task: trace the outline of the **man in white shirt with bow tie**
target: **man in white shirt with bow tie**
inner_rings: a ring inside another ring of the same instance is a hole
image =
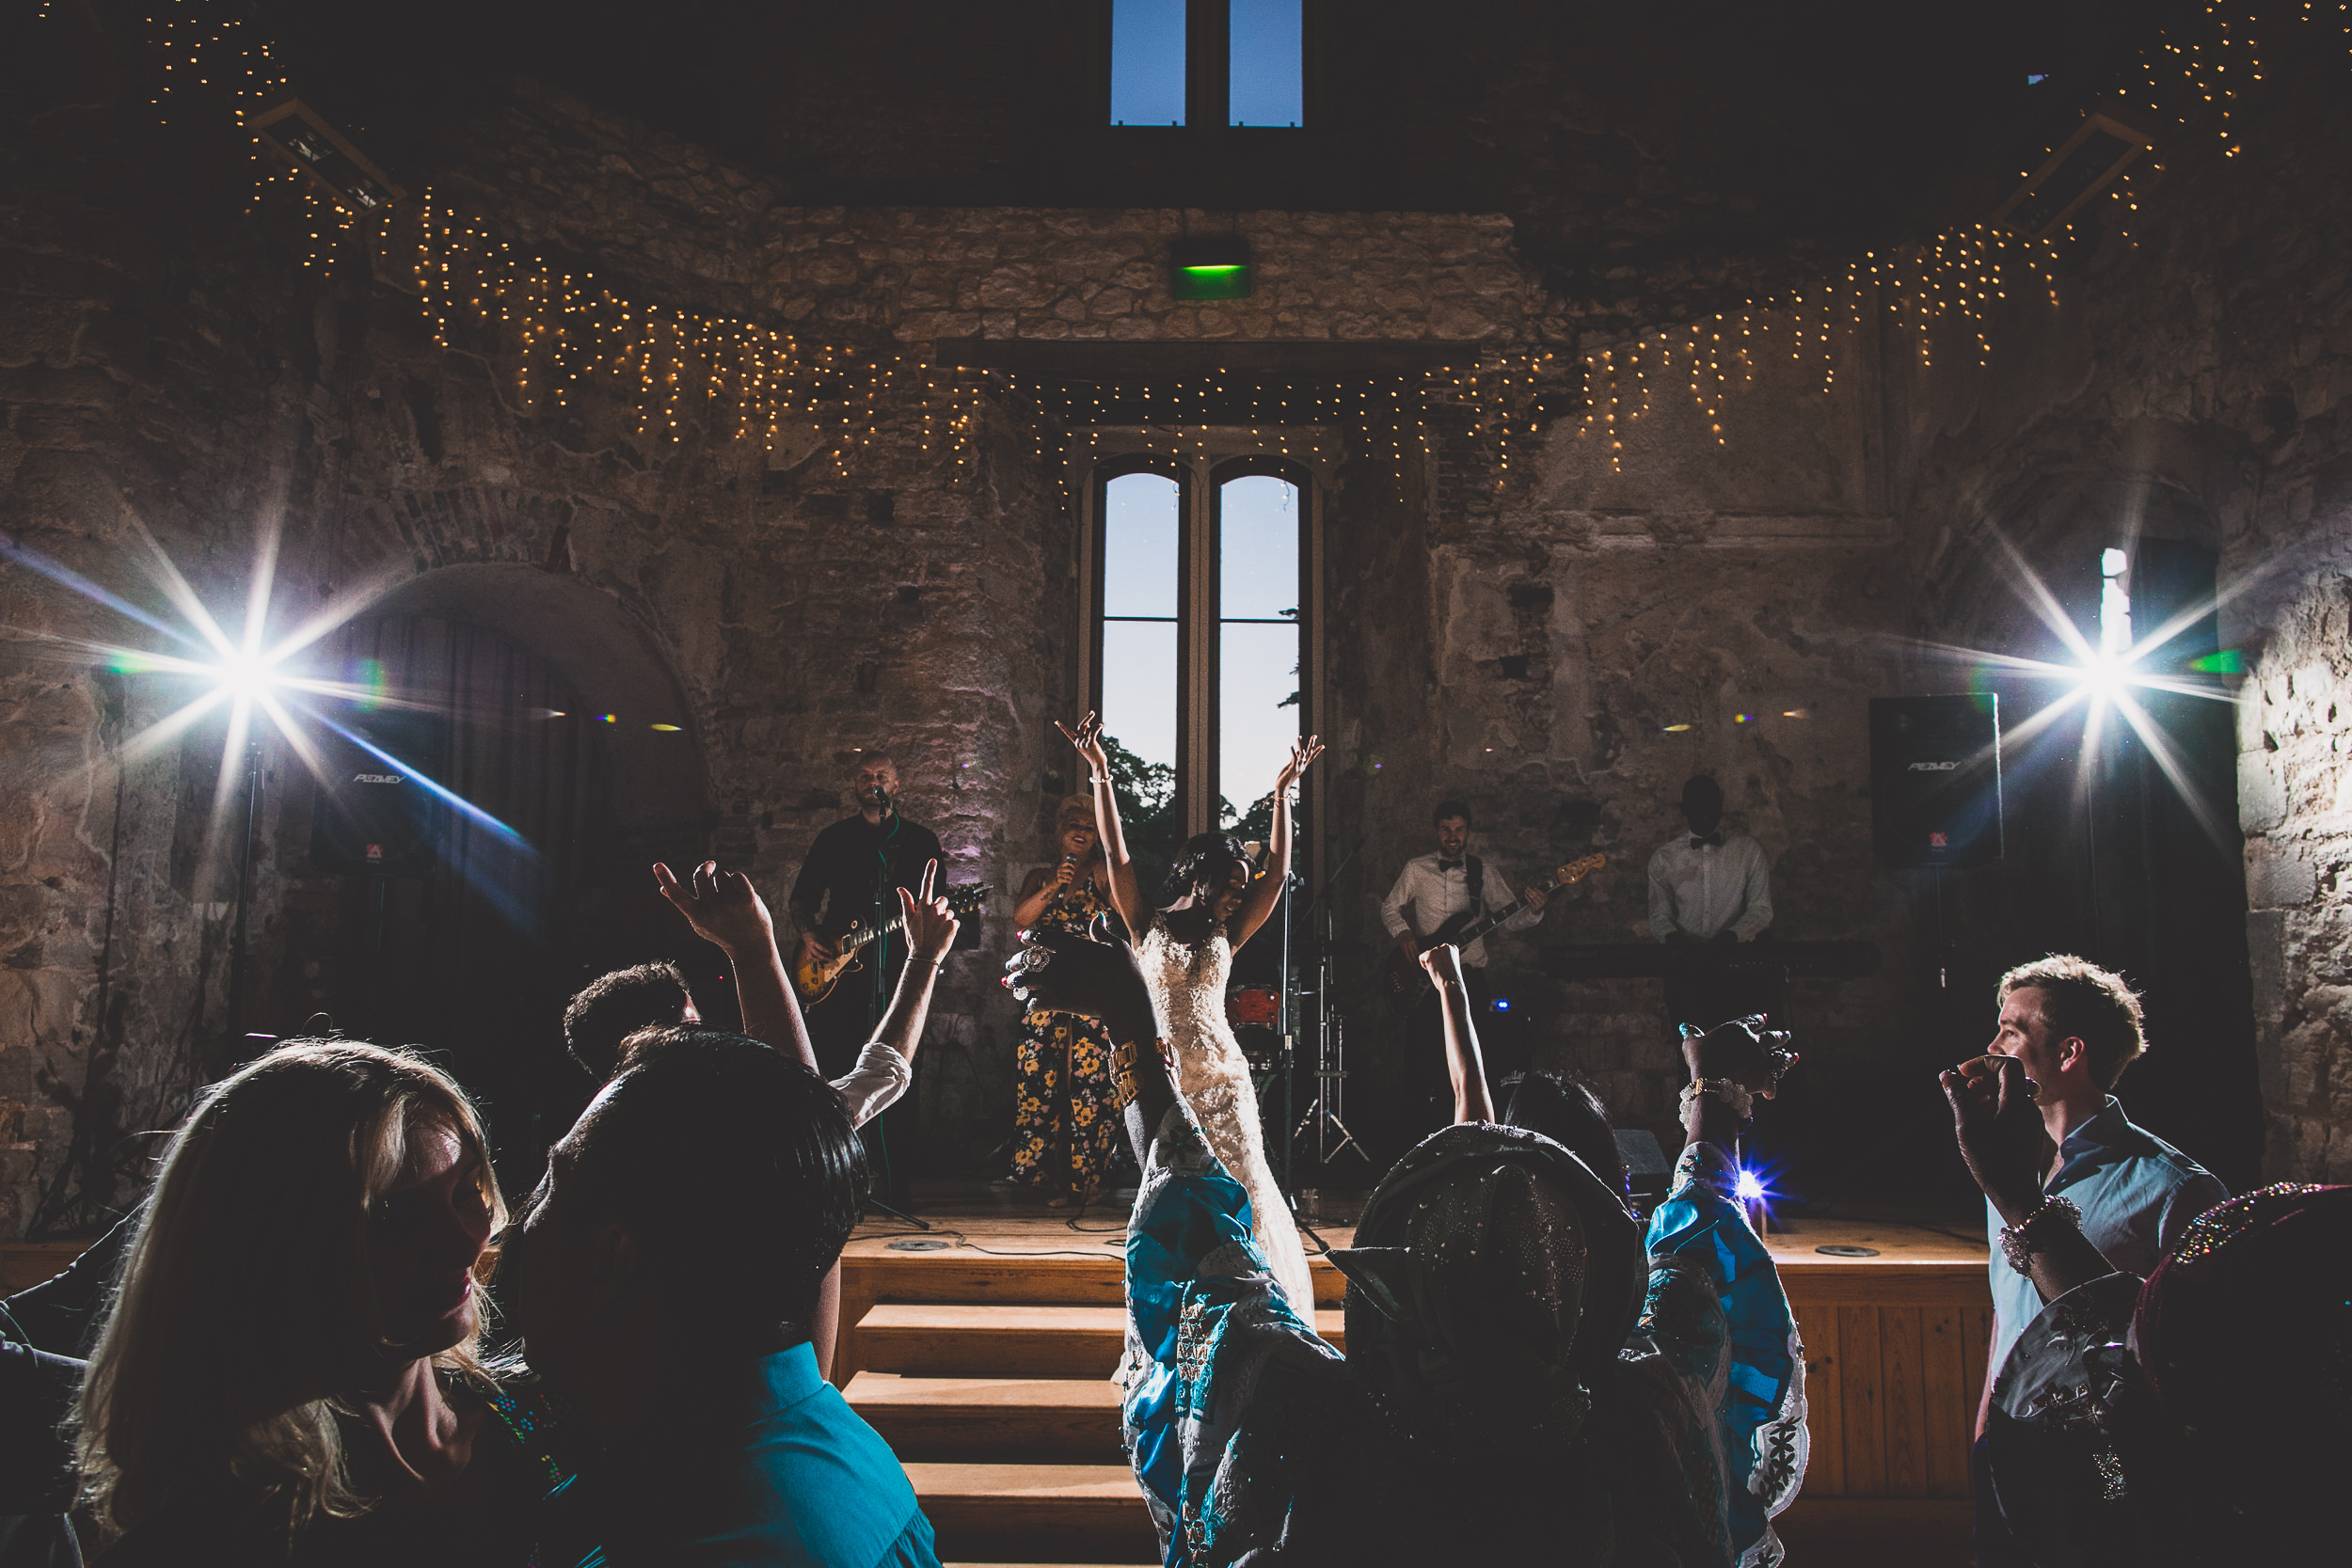
[[[1755,940],[1772,921],[1769,865],[1763,850],[1754,838],[1723,830],[1724,800],[1720,785],[1710,777],[1702,774],[1688,780],[1681,798],[1689,831],[1657,848],[1648,863],[1650,929],[1657,939],[1669,944],[1729,947]],[[1747,1004],[1765,1000],[1754,988],[1692,966],[1689,974],[1668,977],[1669,1023],[1693,1022],[1707,1028],[1757,1008]],[[1740,1009],[1711,1018],[1727,1006]]]
[[[1514,900],[1508,881],[1495,866],[1470,853],[1471,824],[1470,808],[1459,800],[1445,800],[1432,812],[1438,852],[1408,860],[1381,907],[1383,921],[1401,953],[1414,958],[1448,919],[1473,910],[1488,914],[1508,908]],[[1425,994],[1407,1025],[1407,1093],[1419,1120],[1431,1130],[1452,1121],[1453,1091],[1446,1066],[1441,1010],[1434,988]],[[1461,967],[1473,1013],[1484,1011],[1493,995],[1484,974],[1487,955],[1482,940],[1460,946]],[[1542,889],[1524,889],[1524,907],[1498,928],[1506,932],[1525,929],[1539,922],[1547,900]],[[1487,1063],[1490,1072],[1502,1062],[1499,1054]]]

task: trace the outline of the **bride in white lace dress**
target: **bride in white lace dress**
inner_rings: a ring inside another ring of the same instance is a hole
[[[1267,872],[1254,879],[1239,841],[1221,833],[1199,834],[1185,844],[1169,874],[1170,906],[1157,910],[1144,903],[1123,837],[1097,716],[1089,713],[1075,731],[1057,723],[1087,760],[1112,902],[1137,938],[1136,955],[1174,1054],[1177,1086],[1210,1148],[1248,1196],[1253,1233],[1294,1309],[1311,1325],[1314,1307],[1304,1247],[1267,1161],[1248,1065],[1226,1020],[1226,988],[1233,952],[1256,934],[1273,911],[1291,867],[1292,788],[1324,748],[1313,736],[1298,741],[1276,780]]]

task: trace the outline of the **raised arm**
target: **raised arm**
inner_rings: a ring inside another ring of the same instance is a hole
[[[681,881],[664,863],[652,867],[660,894],[686,917],[695,933],[725,952],[734,974],[744,1034],[791,1056],[815,1070],[816,1055],[776,944],[772,920],[763,900],[741,873],[719,871],[714,862],[705,862]]]
[[[960,922],[944,899],[933,895],[938,862],[927,863],[918,895],[897,888],[910,953],[892,1002],[876,1037],[912,1064],[922,1037],[935,982],[960,931]]]
[[[2014,1237],[2024,1260],[2018,1271],[2027,1275],[2046,1305],[2082,1284],[2114,1272],[2113,1266],[2079,1228],[2079,1215],[2071,1203],[2046,1197],[2039,1173],[2044,1127],[2022,1062],[2011,1056],[1988,1054],[1940,1074],[1940,1082],[1954,1114],[1956,1141],[1965,1165],[2004,1223],[2003,1246]]]
[[[1268,845],[1269,863],[1266,873],[1254,883],[1232,918],[1231,945],[1236,949],[1247,942],[1267,920],[1286,886],[1292,862],[1293,817],[1290,793],[1309,766],[1325,749],[1317,736],[1309,736],[1295,744],[1274,784],[1271,832]]]
[[[1491,1122],[1497,1119],[1485,1077],[1478,1041],[1457,949],[1452,943],[1442,943],[1420,955],[1420,962],[1436,986],[1441,1001],[1448,1069],[1454,1094],[1454,1122]]]
[[[1108,897],[1120,917],[1139,939],[1146,927],[1146,911],[1123,834],[1103,738],[1102,723],[1097,713],[1089,712],[1074,731],[1057,720],[1056,726],[1073,744],[1088,766],[1099,841],[1106,863]]]

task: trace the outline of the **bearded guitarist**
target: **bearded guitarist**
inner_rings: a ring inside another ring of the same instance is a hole
[[[875,927],[898,913],[897,889],[920,890],[927,863],[938,862],[943,885],[947,863],[936,834],[898,813],[899,778],[890,754],[877,748],[854,752],[850,782],[856,813],[821,830],[813,841],[789,895],[789,911],[802,942],[796,971],[827,967],[839,956],[839,941],[853,926]],[[873,941],[856,956],[859,967],[842,974],[820,1000],[805,1006],[806,1024],[822,1070],[834,1077],[847,1071],[886,1007],[908,955],[903,933]],[[913,1088],[868,1130],[868,1142],[889,1202],[904,1209],[919,1113]]]
[[[1500,911],[1512,902],[1511,887],[1500,872],[1470,852],[1472,827],[1470,809],[1459,800],[1445,800],[1432,812],[1438,851],[1408,861],[1382,905],[1382,917],[1401,955],[1418,972],[1418,955],[1447,920],[1458,915]],[[1453,1088],[1448,1073],[1441,1008],[1437,990],[1424,984],[1407,1022],[1407,1093],[1413,1115],[1424,1132],[1452,1122]],[[1487,955],[1481,939],[1461,948],[1461,966],[1473,1016],[1483,1016],[1493,996],[1484,971]],[[1526,929],[1540,921],[1548,895],[1533,886],[1525,891],[1524,907],[1499,927],[1506,932]],[[1488,1059],[1489,1076],[1498,1072],[1498,1063]]]

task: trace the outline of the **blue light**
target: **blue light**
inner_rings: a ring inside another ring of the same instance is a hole
[[[1735,1183],[1735,1197],[1742,1203],[1752,1203],[1761,1201],[1766,1196],[1766,1191],[1761,1181],[1754,1172],[1743,1169],[1738,1172]]]
[[[1496,998],[1492,1004],[1493,1010],[1499,1012],[1509,1012],[1513,1006],[1508,998]]]

